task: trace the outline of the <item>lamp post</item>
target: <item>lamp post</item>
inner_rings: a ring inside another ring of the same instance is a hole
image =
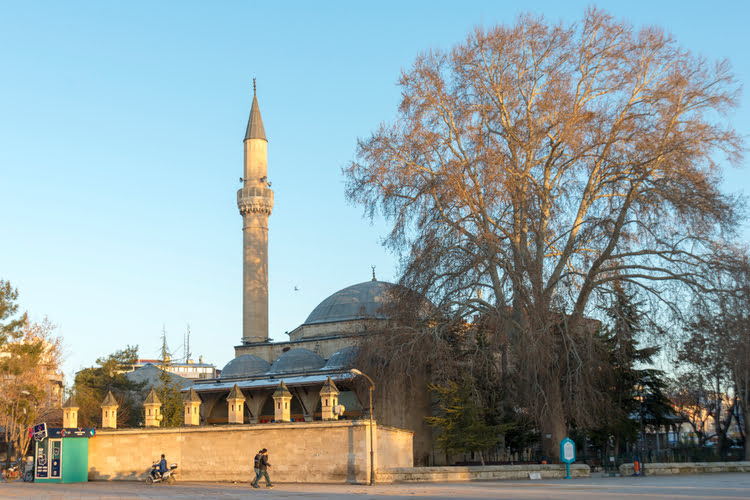
[[[639,473],[640,476],[645,476],[644,465],[644,431],[643,410],[644,386],[641,384],[638,385],[639,393],[639,418],[640,422],[639,451],[640,470]]]
[[[370,384],[369,391],[369,408],[370,430],[370,474],[369,485],[373,485],[374,475],[375,471],[374,466],[374,457],[373,434],[374,430],[373,425],[373,408],[372,397],[375,384],[371,378],[357,369],[351,369],[350,373],[356,376],[362,376],[366,378]]]

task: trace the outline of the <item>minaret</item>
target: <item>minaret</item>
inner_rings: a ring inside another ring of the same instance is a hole
[[[244,344],[268,341],[268,218],[273,208],[273,194],[267,176],[267,142],[256,95],[255,80],[253,80],[254,95],[244,141],[244,169],[243,186],[237,193],[238,208],[243,219],[243,335],[242,340]]]

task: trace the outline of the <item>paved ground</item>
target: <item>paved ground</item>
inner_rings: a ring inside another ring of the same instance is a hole
[[[356,498],[397,500],[418,498],[451,500],[496,498],[529,500],[536,499],[562,499],[569,500],[622,499],[652,500],[673,499],[686,500],[702,498],[723,499],[750,498],[750,473],[730,473],[683,476],[678,477],[614,478],[595,477],[586,479],[529,481],[499,481],[487,482],[377,485],[373,486],[308,484],[279,484],[273,489],[251,489],[248,484],[205,483],[180,483],[171,486],[158,484],[150,487],[142,483],[132,482],[97,482],[61,485],[17,482],[0,484],[0,498],[38,498],[49,499],[100,498],[104,499],[127,498],[178,498],[182,499],[205,498],[238,499],[251,498],[274,499],[318,499],[343,500]]]

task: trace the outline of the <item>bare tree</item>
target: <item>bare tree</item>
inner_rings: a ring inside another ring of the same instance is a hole
[[[7,458],[9,462],[14,450],[20,457],[26,454],[30,441],[29,429],[33,424],[52,420],[59,416],[61,389],[57,382],[61,380],[60,365],[62,359],[60,338],[54,335],[54,326],[46,320],[39,324],[26,321],[22,327],[20,337],[9,342],[0,349],[0,393],[4,396],[0,400],[0,422],[4,428],[5,440],[9,447]]]
[[[571,421],[584,426],[592,420],[590,407],[601,399],[589,382],[596,377],[596,346],[586,319],[597,293],[618,279],[669,303],[665,286],[677,282],[702,289],[702,269],[711,259],[720,232],[731,233],[737,218],[733,202],[719,191],[718,152],[734,163],[741,159],[742,141],[732,128],[722,122],[723,114],[735,107],[739,88],[726,61],[710,62],[690,54],[659,28],[636,29],[592,8],[579,23],[551,25],[540,18],[522,15],[514,25],[476,30],[449,52],[434,50],[419,56],[398,80],[403,93],[398,119],[358,142],[357,159],[345,171],[348,198],[373,215],[381,211],[394,225],[385,242],[403,256],[401,284],[428,296],[450,321],[482,317],[496,328],[495,337],[502,340],[515,403],[531,411],[541,427],[546,454],[553,456]]]
[[[738,249],[717,258],[710,276],[717,291],[697,296],[693,306],[693,314],[686,326],[687,335],[679,352],[679,359],[683,367],[708,381],[710,388],[702,405],[714,423],[721,453],[726,454],[730,443],[726,435],[739,409],[744,423],[750,415],[747,398],[750,393],[750,312],[750,265],[745,251]],[[745,442],[746,459],[750,459],[750,450]]]

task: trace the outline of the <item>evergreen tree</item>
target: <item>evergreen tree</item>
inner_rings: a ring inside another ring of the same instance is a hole
[[[600,340],[609,353],[608,359],[611,376],[606,381],[607,385],[606,390],[610,395],[611,410],[606,425],[594,431],[591,436],[601,443],[608,442],[610,436],[614,437],[614,452],[617,453],[624,442],[635,442],[638,437],[642,417],[649,421],[658,423],[671,406],[664,392],[666,385],[663,371],[644,367],[652,362],[653,358],[660,350],[659,346],[639,346],[639,339],[644,332],[643,324],[646,318],[642,312],[642,302],[637,302],[635,293],[630,293],[623,287],[621,282],[616,281],[614,285],[614,299],[607,311],[610,323],[601,328],[598,334]]]
[[[181,387],[174,377],[170,376],[169,368],[171,365],[171,354],[168,347],[166,339],[166,330],[163,329],[162,336],[161,359],[159,378],[160,382],[155,391],[162,404],[161,409],[163,419],[161,423],[161,427],[176,427],[183,424],[183,398],[181,392]]]
[[[12,288],[9,281],[0,280],[0,347],[10,339],[19,338],[22,334],[22,329],[27,320],[26,312],[18,316],[18,306],[15,302],[18,296],[17,289]]]
[[[466,380],[461,385],[449,380],[447,385],[428,385],[439,405],[440,415],[425,418],[430,425],[439,427],[441,431],[437,439],[438,445],[447,453],[457,453],[478,452],[483,466],[484,464],[484,451],[497,445],[499,441],[499,435],[505,431],[508,426],[502,425],[492,425],[487,423],[487,411],[477,405],[472,393],[472,385]]]

